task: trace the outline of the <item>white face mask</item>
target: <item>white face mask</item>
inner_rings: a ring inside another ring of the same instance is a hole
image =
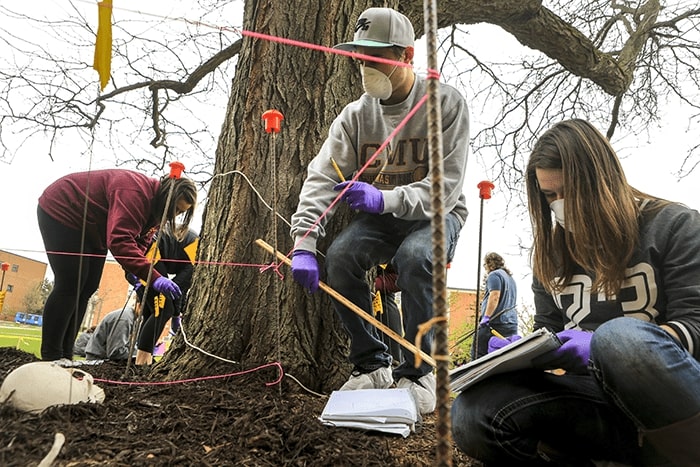
[[[549,206],[551,210],[554,214],[556,222],[563,228],[565,228],[564,203],[564,199],[559,199],[552,202]]]
[[[374,98],[385,100],[392,96],[393,88],[390,77],[397,68],[396,65],[388,76],[376,69],[369,67],[363,66],[359,69],[361,70],[363,88],[367,94]]]

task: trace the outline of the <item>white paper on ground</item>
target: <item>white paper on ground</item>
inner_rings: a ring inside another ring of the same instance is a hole
[[[418,419],[418,415],[415,401],[408,388],[397,388],[393,389],[368,389],[348,391],[333,391],[319,419],[323,423],[330,426],[345,427],[386,432],[397,434],[407,437]]]

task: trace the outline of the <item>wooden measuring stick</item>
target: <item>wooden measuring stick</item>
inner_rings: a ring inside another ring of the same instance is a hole
[[[415,354],[420,354],[423,360],[435,367],[436,363],[433,358],[402,337],[390,328],[382,323],[323,282],[319,280],[319,288],[341,303],[359,316],[373,325],[383,332],[399,344]],[[291,260],[279,251],[275,252],[274,248],[261,239],[257,239],[255,243],[268,252],[276,255],[277,259],[283,262],[287,265],[291,265]]]

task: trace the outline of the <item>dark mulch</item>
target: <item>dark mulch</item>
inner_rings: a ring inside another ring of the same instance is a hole
[[[37,465],[47,454],[58,431],[65,436],[65,443],[53,466],[131,466],[135,465],[166,466],[184,465],[211,466],[428,466],[436,464],[436,414],[425,417],[421,431],[405,439],[397,436],[323,426],[317,419],[327,399],[301,392],[291,379],[285,379],[282,385],[268,387],[264,384],[275,379],[276,369],[243,376],[177,384],[150,386],[136,385],[126,386],[97,382],[106,392],[104,404],[83,404],[50,408],[39,415],[24,414],[7,405],[0,405],[0,466],[18,466]],[[33,355],[9,348],[0,348],[0,383],[15,367],[37,360]],[[125,366],[107,363],[98,366],[82,368],[96,379],[119,381],[123,380]],[[455,448],[452,457],[453,465],[471,466],[472,462]],[[128,379],[132,381],[149,381],[149,375],[136,375]]]

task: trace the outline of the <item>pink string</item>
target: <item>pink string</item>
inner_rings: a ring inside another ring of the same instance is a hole
[[[228,262],[204,261],[195,261],[194,264],[199,265],[231,266],[251,267],[260,268],[268,266],[267,264],[244,263]],[[71,252],[50,251],[46,251],[46,254],[73,256],[95,257],[106,258],[106,255],[102,254],[95,254]],[[190,260],[181,260],[160,258],[157,262],[192,263]],[[112,256],[116,259],[120,259],[141,258],[143,257],[117,256]]]
[[[262,370],[271,367],[278,367],[279,375],[275,381],[265,383],[266,386],[272,386],[280,383],[284,375],[284,370],[279,362],[272,362],[267,364],[257,367],[239,372],[186,379],[173,381],[148,382],[118,381],[97,378],[93,378],[93,381],[107,384],[135,386],[155,386],[180,384],[224,378],[236,376],[240,376]]]

